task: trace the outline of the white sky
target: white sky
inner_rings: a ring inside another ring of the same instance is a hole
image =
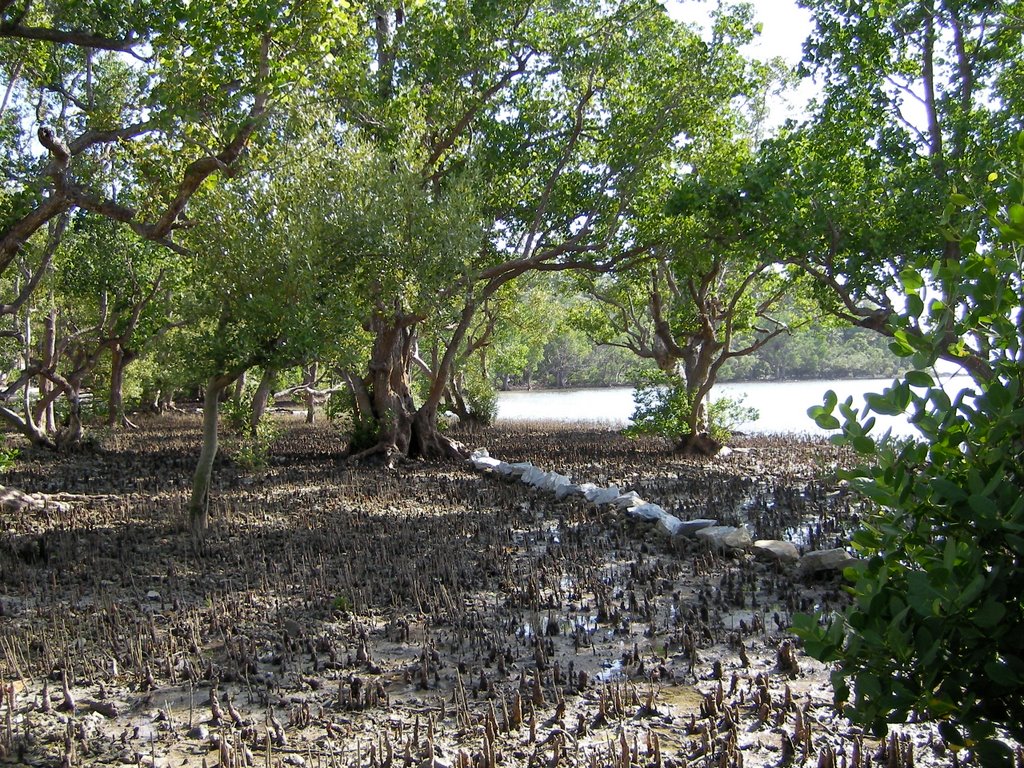
[[[763,25],[761,35],[743,52],[761,59],[780,57],[793,67],[801,60],[803,42],[812,30],[811,14],[806,10],[798,7],[795,0],[749,0],[755,9],[755,19]],[[770,109],[769,126],[778,126],[790,117],[799,117],[806,107],[807,102],[815,95],[815,87],[811,81],[805,81],[796,92],[773,100]],[[699,27],[703,27],[716,6],[715,0],[664,0],[666,8],[673,17]]]

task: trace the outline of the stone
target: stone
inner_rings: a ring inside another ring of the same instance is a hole
[[[499,460],[486,456],[475,456],[470,460],[478,470],[483,470],[494,469],[501,463]]]
[[[675,536],[679,528],[683,521],[673,515],[666,513],[657,521],[656,528],[657,532],[667,537]]]
[[[699,530],[718,525],[718,521],[711,519],[694,519],[690,520],[682,521],[675,534],[692,538]]]
[[[777,540],[756,540],[754,544],[753,554],[759,559],[790,564],[795,564],[801,557],[798,549],[792,542]]]
[[[833,549],[813,551],[805,554],[800,558],[799,569],[802,575],[811,575],[829,571],[841,571],[845,568],[856,563],[857,559],[844,549]]]
[[[586,499],[596,505],[600,506],[612,503],[617,498],[620,496],[620,491],[617,486],[612,485],[606,488],[597,487],[585,493]]]
[[[570,482],[557,486],[554,490],[555,500],[560,501],[570,496],[581,495],[583,492],[581,486]]]
[[[612,505],[621,510],[631,508],[645,503],[636,491],[630,491],[620,495],[612,501]]]
[[[493,468],[494,472],[504,477],[510,477],[513,473],[512,465],[504,461],[500,461]]]
[[[571,479],[567,476],[554,472],[549,472],[540,486],[544,490],[550,492],[555,492],[559,486],[571,483]]]
[[[651,503],[644,503],[625,510],[626,514],[631,517],[642,520],[654,522],[664,518],[667,514],[661,506]]]
[[[745,527],[722,526],[709,526],[696,531],[696,537],[715,549],[724,550],[744,550],[750,548],[753,543],[752,537]]]
[[[544,471],[532,465],[522,475],[520,479],[523,483],[530,485],[534,487],[539,487],[547,477],[547,473]]]

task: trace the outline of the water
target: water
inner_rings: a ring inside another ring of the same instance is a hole
[[[825,435],[806,414],[808,408],[821,403],[825,392],[830,389],[836,392],[841,401],[851,395],[858,410],[864,406],[863,394],[871,392],[880,392],[893,381],[886,379],[827,380],[772,382],[735,382],[716,385],[712,391],[712,399],[720,397],[742,398],[742,405],[756,408],[760,415],[756,421],[737,425],[739,431],[757,434],[787,433]],[[519,421],[530,420],[591,423],[611,427],[621,427],[628,424],[634,408],[633,388],[598,388],[588,389],[499,392],[498,397],[498,421]],[[903,417],[877,417],[876,433],[890,427],[895,435],[912,435],[917,434]],[[971,383],[968,377],[956,376],[943,379],[944,388],[952,397]]]

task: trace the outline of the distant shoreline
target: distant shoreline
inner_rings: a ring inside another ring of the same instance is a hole
[[[800,377],[776,379],[718,379],[715,384],[774,384],[849,381],[868,381],[891,378],[896,375],[865,375],[842,377],[831,377],[827,376],[813,377]],[[638,388],[638,384],[614,384],[610,385],[594,384],[586,384],[564,387],[545,387],[537,386],[533,387],[513,386],[506,389],[497,389],[499,393],[534,392],[555,393],[588,390],[600,390],[633,389]],[[966,377],[970,375],[961,371],[940,373],[942,380],[962,376]]]

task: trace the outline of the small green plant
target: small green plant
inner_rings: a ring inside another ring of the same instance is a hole
[[[252,471],[265,469],[269,463],[272,443],[276,439],[278,432],[276,425],[266,419],[260,421],[255,433],[249,432],[236,436],[235,443],[230,450],[231,455],[235,462],[245,469]]]
[[[678,441],[694,433],[695,415],[695,404],[684,383],[675,378],[659,375],[650,378],[635,390],[634,397],[635,406],[631,425],[623,431],[630,436],[652,435]],[[707,431],[715,441],[725,442],[738,424],[756,420],[759,416],[757,409],[742,405],[742,399],[724,397],[713,400],[706,408]]]
[[[249,431],[252,413],[252,407],[242,399],[233,397],[229,399],[220,406],[220,412],[223,423],[227,431],[234,434],[242,434]]]
[[[352,612],[354,607],[352,601],[348,596],[339,594],[334,599],[332,602],[332,609],[343,616],[346,616]]]
[[[14,467],[15,464],[21,453],[18,448],[8,446],[4,441],[0,446],[0,473],[4,472]]]
[[[347,422],[349,439],[349,449],[353,454],[372,447],[377,443],[379,436],[379,423],[374,419],[362,416],[359,411],[353,393],[348,389],[330,393],[324,407],[324,413],[331,422],[344,426],[343,422]]]
[[[353,400],[348,390],[331,392],[327,397],[324,403],[323,408],[324,415],[331,423],[335,423],[345,417],[351,412]]]
[[[269,462],[272,444],[278,435],[278,427],[268,418],[261,418],[254,431],[251,424],[252,416],[251,404],[232,398],[221,406],[221,413],[225,430],[229,436],[228,440],[227,451],[235,462],[244,469],[252,471],[265,469]]]

